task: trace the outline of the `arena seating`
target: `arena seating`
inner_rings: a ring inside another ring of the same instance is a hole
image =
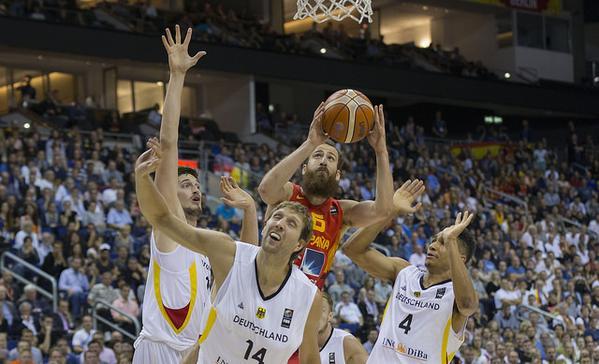
[[[466,341],[460,357],[467,362],[488,363],[493,357],[518,356],[523,363],[558,356],[571,363],[583,357],[597,358],[599,286],[597,278],[597,254],[599,249],[598,152],[591,139],[582,144],[575,128],[562,131],[571,135],[567,144],[545,145],[541,130],[511,130],[512,138],[505,136],[474,143],[428,138],[429,133],[412,122],[395,122],[390,117],[388,133],[395,184],[410,178],[422,178],[428,186],[421,211],[413,216],[397,218],[376,241],[391,255],[403,257],[418,265],[423,263],[423,251],[432,234],[449,224],[457,211],[467,208],[478,213],[474,230],[479,247],[472,266],[472,274],[480,299],[480,311],[468,321]],[[130,331],[136,331],[129,319],[96,305],[96,298],[116,302],[134,317],[139,315],[149,257],[148,242],[149,227],[141,215],[135,199],[132,168],[139,149],[110,140],[101,129],[89,132],[51,130],[47,137],[34,130],[1,129],[0,134],[0,235],[2,249],[59,278],[59,309],[54,313],[51,302],[4,271],[0,285],[1,329],[0,357],[18,358],[17,344],[33,346],[33,356],[48,356],[52,347],[60,348],[63,356],[78,356],[85,346],[79,339],[87,329],[88,312],[95,306],[100,314],[119,318],[118,325]],[[362,314],[354,333],[370,348],[391,287],[388,282],[374,281],[339,252],[327,288],[336,303],[336,313],[343,308],[338,298],[347,290]],[[259,177],[285,155],[263,146],[222,143],[207,148],[212,162],[209,169],[216,174],[231,174],[253,192],[257,182],[240,178],[239,167]],[[340,146],[346,162],[338,197],[362,200],[372,198],[375,164],[366,142]],[[107,340],[100,356],[127,363],[131,356],[131,340],[100,323],[98,339]],[[221,208],[206,209],[200,224],[238,235],[240,226],[240,214],[220,216]],[[47,288],[43,280],[20,264],[13,264],[11,270]],[[338,324],[351,324],[350,318],[337,316]]]

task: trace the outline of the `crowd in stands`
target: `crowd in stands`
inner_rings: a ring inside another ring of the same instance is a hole
[[[427,191],[422,200],[423,208],[412,216],[398,217],[376,238],[380,248],[390,255],[402,257],[423,268],[427,241],[444,226],[450,225],[456,212],[466,208],[478,214],[472,229],[479,244],[470,272],[480,299],[480,311],[467,322],[465,343],[454,361],[464,363],[590,363],[599,361],[599,283],[597,279],[599,244],[599,158],[591,136],[583,145],[572,123],[566,157],[537,137],[528,124],[498,153],[476,158],[468,148],[452,152],[447,145],[425,143],[425,130],[411,119],[401,124],[389,122],[389,141],[394,182],[421,177],[426,183]],[[132,353],[131,340],[101,324],[92,329],[91,308],[131,332],[135,328],[130,318],[100,305],[100,301],[111,303],[131,316],[139,319],[149,259],[148,239],[150,228],[139,211],[134,188],[133,164],[139,151],[106,142],[101,129],[88,133],[53,130],[47,138],[32,130],[0,129],[0,244],[2,251],[10,251],[57,278],[60,296],[57,309],[31,285],[22,285],[6,270],[0,281],[0,359],[42,362],[42,357],[58,363],[96,362],[129,363]],[[358,268],[339,251],[326,287],[334,302],[337,325],[358,335],[368,350],[372,348],[392,284],[374,279]],[[211,146],[212,172],[231,175],[247,188],[255,187],[256,181],[244,180],[243,170],[259,177],[286,154],[263,146],[222,143]],[[340,146],[345,162],[338,197],[360,200],[373,199],[375,162],[366,142]],[[199,225],[239,235],[241,213],[223,205],[205,211]],[[50,291],[49,284],[17,263],[12,269]],[[444,134],[448,127],[439,114],[430,135]]]
[[[280,34],[272,30],[270,26],[251,16],[237,13],[217,3],[189,1],[184,12],[158,10],[147,0],[131,6],[127,1],[101,2],[79,8],[75,1],[59,0],[48,1],[18,0],[0,0],[0,14],[15,17],[23,17],[39,21],[56,22],[134,32],[153,34],[160,34],[165,27],[179,24],[184,30],[190,27],[194,29],[194,37],[197,41],[279,52],[317,56],[347,60],[358,62],[378,63],[390,66],[446,73],[469,77],[496,79],[495,74],[486,69],[481,62],[473,62],[466,60],[457,48],[446,50],[439,44],[432,44],[427,48],[418,48],[414,43],[402,44],[386,44],[382,39],[371,39],[368,29],[361,31],[359,37],[349,37],[342,24],[334,26],[330,21],[324,29],[317,29],[316,22],[311,30],[301,34]],[[323,48],[328,51],[322,53]]]

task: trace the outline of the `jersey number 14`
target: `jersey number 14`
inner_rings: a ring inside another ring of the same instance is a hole
[[[266,354],[266,348],[262,348],[258,350],[251,356],[251,359],[255,359],[259,364],[264,364],[264,358]],[[249,359],[252,352],[253,347],[253,343],[252,340],[247,340],[248,346],[245,353],[244,357],[245,361]]]

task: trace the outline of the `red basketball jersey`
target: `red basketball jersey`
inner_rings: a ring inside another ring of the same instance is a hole
[[[298,202],[307,207],[311,214],[313,222],[313,235],[305,250],[302,252],[294,262],[319,289],[323,289],[327,273],[329,272],[339,245],[342,231],[343,221],[343,212],[340,204],[338,200],[329,197],[325,202],[319,205],[312,205],[304,195],[300,186],[293,184],[293,191],[290,201]]]

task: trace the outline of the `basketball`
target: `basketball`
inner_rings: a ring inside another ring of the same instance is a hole
[[[325,102],[322,124],[323,130],[329,137],[338,142],[345,143],[353,143],[361,140],[368,135],[374,125],[374,109],[372,104],[368,98],[362,93],[358,91],[350,89],[343,89],[332,94]]]

